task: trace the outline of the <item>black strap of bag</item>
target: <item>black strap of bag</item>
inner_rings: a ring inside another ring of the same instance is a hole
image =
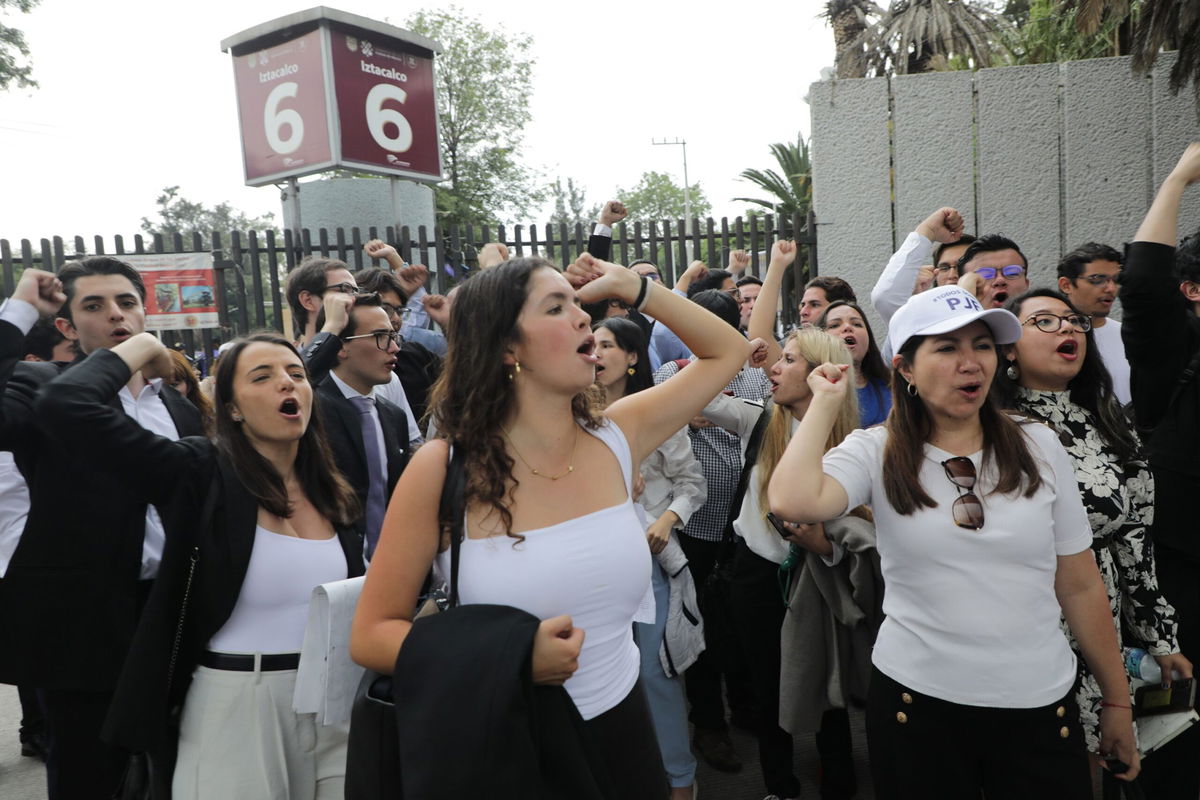
[[[393,696],[393,677],[368,670],[360,681],[352,708],[345,777],[345,800],[396,800],[403,797],[399,766],[399,740]],[[462,540],[464,536],[465,494],[465,449],[453,445],[440,498],[438,520],[449,528],[450,542],[449,608],[458,606],[458,574]]]
[[[724,532],[723,541],[727,544],[733,541],[734,535],[733,523],[740,514],[745,495],[748,489],[751,474],[757,461],[766,427],[771,415],[773,404],[767,403],[763,408],[752,430],[743,458],[743,465],[728,514]]]

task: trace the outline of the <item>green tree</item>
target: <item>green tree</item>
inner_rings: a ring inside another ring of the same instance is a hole
[[[17,29],[0,23],[0,90],[7,90],[14,87],[23,88],[34,88],[39,85],[32,78],[32,66],[28,62],[30,52],[23,33]],[[0,0],[0,13],[11,8],[23,13],[29,13],[41,0]]]
[[[565,187],[561,178],[557,178],[550,186],[550,192],[554,200],[555,209],[549,220],[553,225],[566,224],[573,227],[576,223],[585,224],[598,219],[600,211],[600,205],[594,205],[588,209],[584,191],[577,186],[572,178],[567,178]]]
[[[250,217],[224,202],[210,208],[198,202],[190,201],[180,196],[178,186],[165,187],[156,200],[158,219],[143,217],[141,223],[142,231],[149,236],[160,234],[169,240],[176,232],[189,238],[195,231],[207,236],[215,231],[223,234],[233,231],[245,232],[251,230],[263,232],[275,228],[274,215],[269,213],[261,217]]]
[[[495,222],[525,214],[544,198],[534,171],[519,162],[524,127],[529,120],[528,99],[532,92],[532,38],[487,25],[453,5],[435,10],[421,10],[408,19],[404,27],[438,41],[445,49],[437,56],[435,74],[438,94],[442,157],[447,180],[436,187],[437,213],[441,224]]]
[[[685,218],[685,192],[667,173],[649,171],[644,173],[638,183],[630,189],[617,189],[616,199],[625,204],[630,213],[630,219],[648,220],[681,219]],[[711,211],[711,206],[697,182],[690,186],[691,216],[695,218],[706,217]]]
[[[1037,64],[1118,55],[1118,22],[1108,19],[1092,34],[1084,34],[1078,27],[1078,8],[1063,9],[1057,0],[1030,0],[1019,7],[1006,10],[1005,14],[1016,24],[1005,36],[1005,42],[1012,55],[1012,64]]]
[[[865,74],[908,74],[955,68],[975,68],[991,66],[994,59],[1003,53],[1002,35],[1008,26],[1006,19],[980,0],[896,0],[874,23],[870,24],[852,46],[856,51],[861,46],[865,65]]]
[[[807,216],[812,202],[811,164],[809,146],[800,132],[795,143],[775,143],[769,146],[779,168],[778,172],[773,169],[762,170],[746,169],[740,174],[741,178],[752,183],[767,194],[768,198],[737,197],[733,200],[748,202],[761,207],[760,213],[782,213],[790,217],[795,214]]]

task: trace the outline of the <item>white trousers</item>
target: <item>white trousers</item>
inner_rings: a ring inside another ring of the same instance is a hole
[[[178,757],[173,779],[173,800],[342,800],[349,725],[319,726],[313,714],[298,714],[291,709],[296,671],[238,672],[200,667],[196,669],[183,709]]]

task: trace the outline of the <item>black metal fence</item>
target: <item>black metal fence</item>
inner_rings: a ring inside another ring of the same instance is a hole
[[[512,256],[540,255],[564,267],[586,249],[591,226],[545,225],[424,227],[358,228],[278,233],[257,231],[146,237],[137,234],[130,243],[117,234],[108,246],[102,236],[94,236],[89,244],[85,237],[41,239],[37,247],[27,238],[15,246],[8,239],[0,239],[0,276],[5,296],[11,293],[24,268],[59,270],[64,262],[86,255],[205,252],[213,256],[220,329],[162,331],[163,340],[210,354],[219,341],[267,327],[284,332],[286,301],[283,294],[287,272],[309,255],[339,258],[354,270],[373,265],[362,246],[375,237],[394,245],[407,262],[429,266],[431,292],[444,292],[476,267],[478,250],[488,242],[504,243]],[[799,246],[791,280],[785,281],[785,320],[790,322],[797,308],[792,289],[818,273],[814,217],[751,215],[745,218],[619,223],[613,232],[612,259],[621,264],[644,258],[656,264],[669,286],[692,260],[700,259],[712,267],[724,267],[732,250],[748,250],[751,256],[750,274],[762,276],[772,244],[780,238],[795,240]]]

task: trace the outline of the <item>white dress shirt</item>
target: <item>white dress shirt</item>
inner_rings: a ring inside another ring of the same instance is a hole
[[[148,382],[135,398],[127,385],[120,390],[119,395],[124,412],[145,429],[175,441],[180,437],[171,416],[161,398],[162,379],[155,379]],[[151,579],[155,577],[161,562],[165,537],[164,527],[159,514],[153,505],[148,505],[146,515],[146,524],[142,552],[142,563],[140,575],[141,579]]]

